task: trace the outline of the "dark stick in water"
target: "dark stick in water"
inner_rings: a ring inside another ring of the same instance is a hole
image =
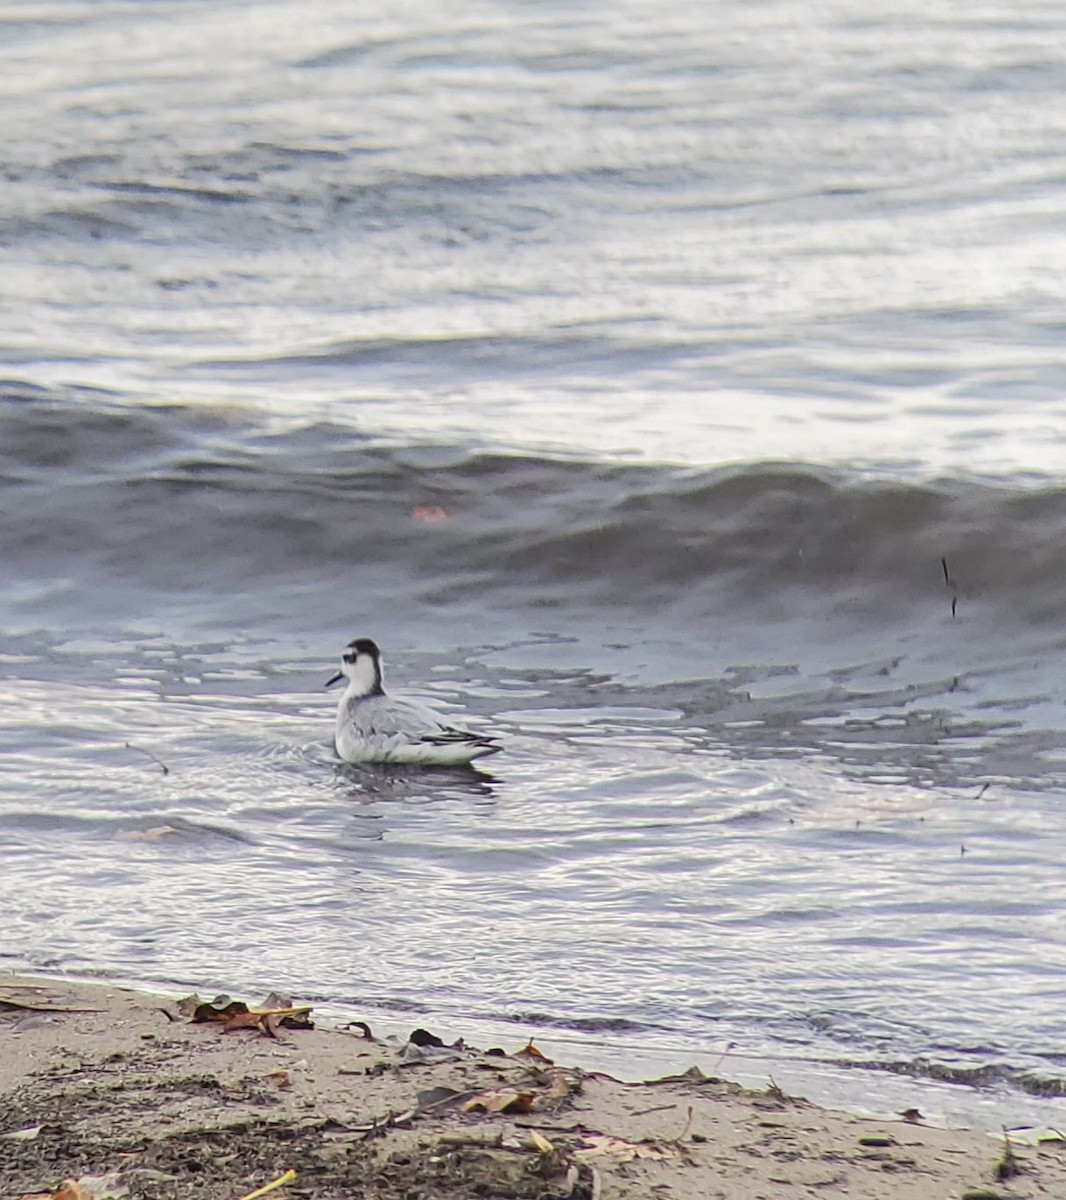
[[[161,768],[164,775],[169,775],[170,771],[169,767],[159,758],[152,752],[142,747],[134,745],[127,741],[124,747],[143,754],[153,761]]]
[[[957,584],[951,577],[946,557],[941,557],[940,561],[942,568],[946,587],[957,591]],[[956,616],[958,598],[957,594],[953,594],[951,601],[951,610],[953,618]]]

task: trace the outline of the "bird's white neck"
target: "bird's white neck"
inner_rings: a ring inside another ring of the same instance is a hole
[[[354,664],[345,664],[345,672],[349,681],[347,691],[348,697],[358,697],[383,693],[383,676],[380,661],[370,654],[360,654]]]

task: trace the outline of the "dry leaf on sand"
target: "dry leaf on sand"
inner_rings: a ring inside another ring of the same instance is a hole
[[[51,1196],[49,1200],[119,1200],[128,1195],[128,1188],[121,1182],[117,1173],[113,1172],[108,1174],[83,1176],[78,1179],[66,1179]]]
[[[527,1112],[531,1110],[535,1093],[528,1091],[520,1091],[514,1088],[502,1088],[478,1093],[463,1103],[459,1110],[465,1113],[475,1112],[492,1113]]]
[[[77,1180],[65,1180],[52,1196],[52,1200],[93,1200],[92,1193]]]
[[[542,1110],[546,1109],[551,1110],[558,1108],[563,1101],[581,1089],[580,1077],[563,1069],[553,1068],[549,1075],[550,1083],[548,1089],[537,1096],[535,1102],[535,1107]]]
[[[59,990],[35,985],[12,985],[0,987],[0,1009],[8,1008],[44,1012],[101,1012],[100,1008],[75,1002],[72,996]]]
[[[989,1136],[1017,1145],[1034,1147],[1046,1142],[1061,1142],[1066,1141],[1066,1136],[1058,1129],[1047,1125],[1037,1127],[1019,1127],[993,1132],[989,1131]]]
[[[226,995],[220,995],[209,1001],[202,1001],[198,995],[192,995],[177,1002],[178,1011],[193,1023],[224,1022],[235,1014],[248,1012],[248,1006],[242,1001],[232,999]]]
[[[582,1162],[601,1157],[611,1157],[623,1162],[639,1159],[664,1160],[677,1155],[676,1149],[665,1145],[649,1142],[636,1143],[602,1134],[583,1135],[583,1146],[572,1153],[572,1158]]]
[[[545,1055],[535,1046],[531,1038],[525,1046],[514,1053],[513,1057],[520,1058],[530,1058],[548,1065],[552,1064],[552,1060]]]
[[[0,1138],[12,1141],[28,1141],[36,1139],[43,1129],[43,1125],[36,1125],[0,1135]]]
[[[195,1023],[221,1023],[225,1032],[258,1027],[268,1036],[273,1036],[277,1027],[304,1029],[314,1029],[310,1014],[314,1007],[310,1005],[292,1005],[291,1000],[272,993],[259,1008],[251,1009],[243,1002],[221,995],[210,1001],[201,1001],[197,995],[189,996],[178,1002],[178,1011]]]

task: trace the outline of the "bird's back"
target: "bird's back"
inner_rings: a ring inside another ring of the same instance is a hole
[[[445,765],[464,763],[499,750],[491,739],[447,726],[431,709],[414,700],[379,694],[353,698],[340,706],[337,720],[336,745],[339,756],[349,762],[385,762]]]

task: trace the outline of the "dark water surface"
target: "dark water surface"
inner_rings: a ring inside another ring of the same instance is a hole
[[[922,1081],[933,1108],[983,1119],[1063,1119],[1066,817],[1064,268],[1063,13],[899,3],[880,10],[787,3],[577,8],[545,3],[405,4],[359,20],[338,3],[130,3],[7,6],[3,188],[0,197],[0,869],[0,961],[207,989],[291,988],[331,1011],[537,1041],[620,1071],[719,1063],[743,1078],[774,1078],[829,1098],[906,1097],[894,1079]],[[338,767],[330,748],[333,699],[321,690],[344,641],[373,635],[387,651],[390,677],[506,740],[489,773],[387,773]]]

